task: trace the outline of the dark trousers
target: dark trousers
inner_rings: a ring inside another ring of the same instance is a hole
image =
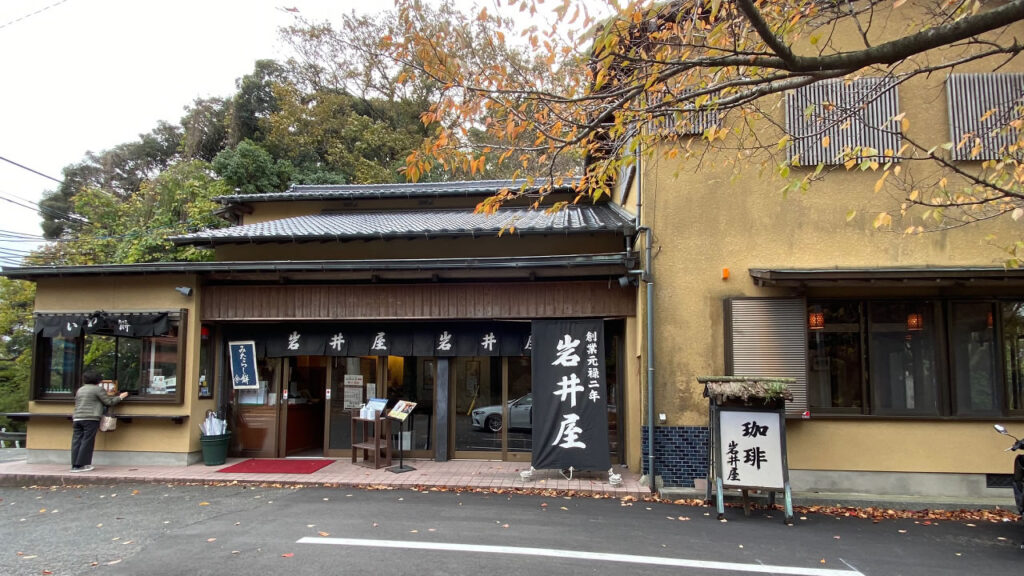
[[[99,426],[99,421],[93,420],[77,420],[73,422],[73,431],[71,449],[71,457],[72,467],[80,467],[91,464],[93,455],[95,439]]]

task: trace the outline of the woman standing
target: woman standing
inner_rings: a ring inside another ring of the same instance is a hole
[[[106,390],[99,386],[102,378],[98,372],[88,370],[83,376],[83,384],[76,393],[73,417],[73,430],[71,450],[71,472],[83,472],[95,469],[91,464],[95,440],[104,407],[116,405],[127,396],[129,392],[123,392],[117,396],[110,396]]]

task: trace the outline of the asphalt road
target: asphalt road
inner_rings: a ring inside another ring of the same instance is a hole
[[[312,488],[126,484],[109,486],[0,488],[0,573],[13,575],[66,574],[140,575],[342,574],[481,575],[595,574],[724,575],[760,573],[817,576],[976,574],[1020,574],[1024,553],[1017,545],[1024,537],[1024,527],[1009,523],[895,520],[877,521],[817,514],[798,515],[794,526],[785,526],[781,513],[744,515],[741,509],[728,508],[726,522],[717,521],[713,508],[647,502],[499,494]]]

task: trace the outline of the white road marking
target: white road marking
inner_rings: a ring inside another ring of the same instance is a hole
[[[792,575],[801,576],[864,576],[857,569],[847,570],[764,565],[633,555],[539,548],[463,544],[455,543],[412,542],[387,540],[317,537],[303,537],[296,542],[302,544],[322,544],[326,545],[449,551],[549,557],[678,567],[699,568],[714,570]]]

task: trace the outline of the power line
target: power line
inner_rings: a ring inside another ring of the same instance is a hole
[[[58,1],[37,10],[28,14],[22,16],[11,20],[3,24],[0,24],[0,29],[2,29],[9,26],[41,13],[51,8],[55,7],[68,1],[69,0],[58,0]]]
[[[2,195],[0,195],[0,200],[6,201],[17,206],[31,210],[40,215],[48,215],[57,220],[61,220],[72,223],[81,224],[87,224],[92,225],[92,223],[82,217],[60,211],[42,206],[37,203],[29,201],[20,202]]]
[[[28,167],[0,155],[0,159],[20,168],[56,182],[59,184],[63,184],[63,181]]]

